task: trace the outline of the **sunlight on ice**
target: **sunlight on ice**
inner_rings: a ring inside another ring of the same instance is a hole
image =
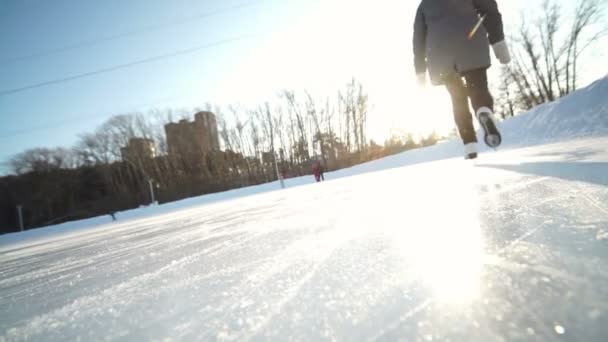
[[[452,171],[454,176],[449,179],[437,181],[441,176],[430,173],[424,173],[425,177],[433,177],[433,181],[421,181],[420,184],[436,184],[438,190],[417,189],[414,193],[418,196],[406,204],[406,208],[411,208],[408,212],[409,229],[392,231],[395,235],[392,240],[406,266],[413,269],[418,279],[431,290],[437,301],[452,304],[466,304],[477,298],[480,293],[480,279],[484,261],[484,244],[479,221],[478,199],[475,191],[471,174],[474,170],[469,167],[455,167]]]

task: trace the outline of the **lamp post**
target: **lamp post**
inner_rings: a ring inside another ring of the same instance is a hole
[[[24,229],[23,219],[22,210],[22,205],[17,205],[17,209],[19,222],[20,231],[23,231]]]
[[[150,178],[148,181],[149,185],[150,194],[151,200],[151,204],[155,204],[156,203],[154,191],[154,180]]]
[[[149,204],[153,204],[157,201],[155,199],[154,188],[154,180],[150,177],[148,175],[143,168],[123,156],[123,160],[133,167],[138,171],[145,177],[148,179],[149,190],[150,194],[151,203]]]

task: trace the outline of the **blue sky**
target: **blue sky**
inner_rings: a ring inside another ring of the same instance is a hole
[[[274,30],[283,26],[291,19],[304,12],[298,5],[283,6],[281,1],[236,1],[216,0],[196,1],[128,0],[85,1],[73,0],[1,0],[0,8],[0,90],[10,89],[109,67],[248,34]],[[91,130],[110,115],[156,106],[194,106],[211,100],[211,85],[217,84],[227,70],[234,69],[240,58],[249,54],[264,36],[256,38],[113,72],[0,97],[0,160],[23,149],[38,146],[72,145],[78,133]],[[186,21],[178,25],[169,25],[165,28],[68,51],[15,62],[14,57],[25,56],[164,23],[178,22],[198,15],[233,7],[240,4],[251,4],[242,8],[231,10],[202,19]]]
[[[111,115],[155,108],[192,108],[208,102],[226,104],[238,102],[252,104],[273,100],[277,91],[285,88],[311,90],[314,94],[330,93],[340,88],[353,76],[361,80],[378,104],[375,108],[383,114],[369,118],[372,136],[387,135],[392,124],[415,126],[422,130],[439,124],[450,128],[452,124],[445,95],[435,109],[422,120],[419,113],[404,114],[402,109],[403,97],[412,90],[411,27],[417,1],[405,0],[198,0],[0,0],[0,91],[89,72],[228,39],[244,39],[188,54],[63,83],[42,87],[0,97],[0,162],[27,148],[40,147],[72,146],[80,133],[91,131]],[[156,25],[164,27],[67,51],[16,61],[19,57],[46,52],[70,45],[148,28]],[[527,2],[520,0],[499,2],[507,19],[513,19]],[[192,18],[212,11],[217,14],[197,19]],[[597,73],[605,75],[605,68]]]

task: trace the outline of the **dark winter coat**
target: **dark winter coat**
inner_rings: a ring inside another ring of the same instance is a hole
[[[491,65],[489,45],[504,40],[502,18],[495,0],[421,0],[415,19],[413,43],[416,73],[423,73],[428,69],[432,83],[436,85],[443,84],[445,79],[455,74],[482,68],[487,68]],[[484,25],[482,25],[470,40],[469,35],[477,23],[480,17],[485,15]]]

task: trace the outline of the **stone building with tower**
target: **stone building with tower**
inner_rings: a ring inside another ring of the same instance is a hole
[[[121,153],[122,159],[132,161],[142,159],[152,159],[156,157],[156,151],[154,142],[152,139],[140,138],[131,138],[126,146],[120,149]]]
[[[166,135],[167,147],[169,156],[187,156],[206,155],[211,152],[215,152],[220,150],[218,132],[216,119],[213,113],[205,111],[201,111],[194,115],[194,121],[182,120],[176,123],[169,123],[164,126]]]

